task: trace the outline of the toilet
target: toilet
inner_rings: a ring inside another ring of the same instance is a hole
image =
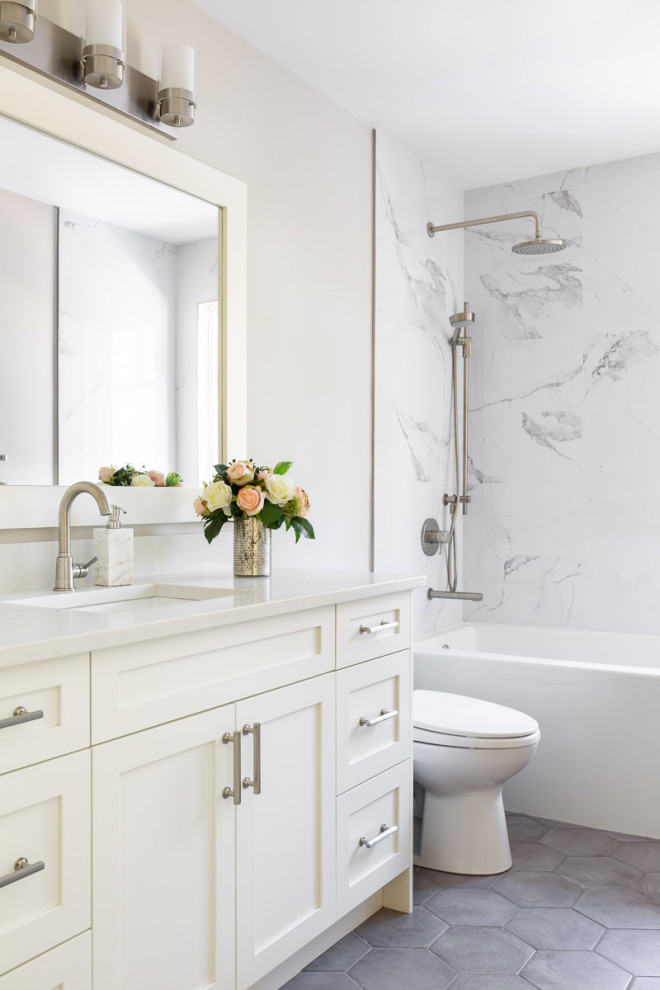
[[[414,690],[413,696],[414,781],[425,789],[420,854],[414,858],[417,865],[450,873],[481,875],[497,874],[510,869],[512,862],[502,798],[502,787],[507,780],[520,771],[533,759],[540,737],[539,724],[531,717],[511,708],[470,697],[428,690]]]

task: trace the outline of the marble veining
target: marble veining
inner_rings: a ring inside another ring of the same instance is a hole
[[[466,193],[466,216],[531,209],[541,213],[545,235],[554,231],[568,242],[566,250],[547,261],[511,258],[502,242],[466,235],[466,293],[478,317],[471,362],[474,386],[471,413],[471,481],[474,495],[465,529],[465,579],[484,592],[484,603],[467,607],[466,616],[498,622],[659,633],[660,617],[654,604],[660,592],[660,513],[656,510],[660,497],[660,297],[653,263],[660,223],[660,155],[597,165]]]

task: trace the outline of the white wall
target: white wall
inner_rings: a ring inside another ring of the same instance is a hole
[[[375,569],[427,575],[428,587],[447,589],[445,549],[433,557],[424,556],[419,539],[425,518],[436,517],[442,528],[449,528],[449,511],[442,506],[443,493],[456,494],[451,411],[451,357],[449,316],[463,308],[463,235],[427,237],[426,223],[451,223],[462,216],[462,195],[445,177],[379,131],[376,139],[375,286]],[[461,605],[455,602],[427,601],[425,588],[415,592],[415,630],[420,634],[461,619]],[[462,553],[459,522],[459,558]],[[460,590],[467,588],[461,579]]]
[[[547,257],[518,257],[510,253],[511,244],[533,228],[531,220],[476,229],[466,236],[466,285],[478,319],[472,363],[475,379],[472,404],[473,514],[466,536],[466,569],[469,581],[485,593],[483,605],[465,611],[476,620],[638,632],[659,633],[660,485],[660,303],[656,263],[660,233],[660,154],[472,191],[466,195],[466,216],[485,216],[531,208],[542,215],[545,235],[566,238],[567,250]]]
[[[251,456],[264,462],[293,459],[295,479],[309,491],[317,539],[294,546],[292,534],[276,533],[273,551],[275,566],[314,566],[338,569],[366,569],[369,564],[371,413],[371,130],[183,0],[128,0],[128,63],[158,77],[162,44],[172,40],[188,41],[197,49],[198,107],[196,125],[178,134],[178,146],[183,152],[242,179],[249,187],[248,245],[249,450],[231,452],[234,457]],[[198,565],[200,549],[209,566],[231,563],[230,544],[207,547],[200,530],[190,537],[190,555],[180,540],[175,557],[179,568]],[[43,0],[40,13],[71,28],[77,8],[63,0]],[[0,572],[14,585],[19,551],[9,543],[0,548]],[[26,574],[24,557],[20,568],[23,582],[49,583],[40,561]]]

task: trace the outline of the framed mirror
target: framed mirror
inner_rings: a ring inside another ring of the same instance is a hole
[[[135,466],[181,473],[186,484],[196,488],[217,457],[245,448],[246,349],[245,332],[246,256],[246,185],[182,154],[160,140],[54,89],[0,65],[0,138],[4,156],[0,169],[0,206],[4,219],[0,255],[5,306],[0,349],[5,404],[0,421],[0,453],[8,457],[0,463],[0,522],[7,524],[3,507],[11,509],[13,486],[67,484],[93,476],[102,464],[140,461]]]

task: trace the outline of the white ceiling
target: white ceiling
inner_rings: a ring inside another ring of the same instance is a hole
[[[192,0],[203,10],[370,126],[382,130],[448,174],[460,187],[471,188],[660,150],[660,0],[392,0]]]

